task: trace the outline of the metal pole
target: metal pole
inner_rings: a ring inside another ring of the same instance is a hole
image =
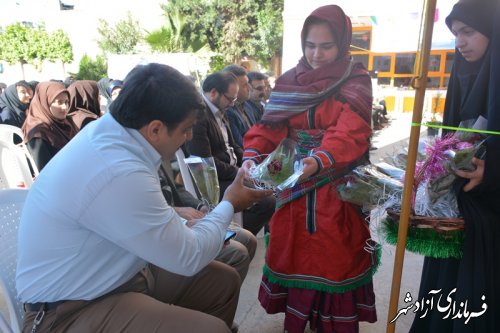
[[[409,216],[411,212],[411,202],[414,176],[420,131],[420,126],[411,126],[410,138],[408,152],[408,158],[405,177],[401,212],[398,233],[398,241],[396,246],[391,293],[388,316],[386,333],[395,333],[395,322],[391,324],[390,322],[397,314],[404,258],[407,236]],[[422,119],[422,113],[427,81],[428,64],[431,46],[434,21],[434,17],[436,6],[436,0],[426,0],[425,14],[424,37],[422,41],[422,54],[420,58],[419,74],[414,81],[415,90],[416,88],[412,119],[412,124],[420,124]]]

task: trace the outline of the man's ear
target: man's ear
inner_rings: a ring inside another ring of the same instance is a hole
[[[217,88],[212,88],[209,93],[210,100],[214,100],[217,96],[220,93],[215,89]]]
[[[154,120],[145,125],[139,130],[144,137],[145,137],[147,141],[153,144],[159,141],[161,132],[162,131],[166,130],[165,125],[159,120]]]

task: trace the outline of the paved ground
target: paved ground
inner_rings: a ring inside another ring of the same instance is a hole
[[[282,332],[283,314],[271,315],[266,314],[256,299],[260,282],[265,250],[263,238],[258,238],[258,248],[247,277],[242,287],[239,304],[235,320],[240,326],[240,333],[275,333]],[[386,332],[387,315],[391,290],[395,247],[388,245],[383,245],[382,263],[374,278],[374,285],[376,296],[376,303],[378,315],[378,322],[373,324],[362,324],[360,333],[381,333]],[[377,162],[386,156],[393,153],[406,144],[410,130],[411,114],[391,114],[393,119],[388,127],[374,133],[373,145],[378,149],[371,151],[372,162]],[[423,257],[406,252],[399,300],[408,292],[415,296],[418,292]],[[396,332],[407,332],[413,318],[410,314],[397,320]],[[2,298],[2,293],[0,289],[0,311],[5,312],[5,305]],[[371,237],[382,242],[375,233]],[[400,305],[404,304],[401,300]]]

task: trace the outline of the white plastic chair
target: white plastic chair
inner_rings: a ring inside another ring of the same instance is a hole
[[[11,143],[0,141],[0,189],[4,188],[30,188],[33,183],[33,178],[29,166],[26,154],[23,152],[22,148]]]
[[[198,198],[196,188],[191,176],[190,172],[184,160],[185,159],[185,155],[182,149],[178,149],[176,153],[176,157],[179,167],[181,175],[183,180],[184,186],[188,192],[190,192],[194,197]],[[233,220],[238,226],[243,227],[243,217],[242,212],[234,213]]]
[[[14,138],[17,138],[19,142],[20,141],[22,142],[24,136],[22,130],[20,128],[10,125],[4,124],[0,124],[0,141],[14,143]]]
[[[190,193],[196,198],[198,198],[198,195],[197,195],[195,186],[188,168],[187,165],[184,160],[185,159],[185,155],[181,148],[176,151],[176,157],[179,167],[183,182],[185,189]]]
[[[38,177],[39,171],[35,162],[23,141],[23,134],[20,128],[13,126],[4,124],[0,124],[0,143],[3,143],[2,148],[2,161],[0,167],[0,189],[5,188],[13,188],[21,186],[24,182],[24,187],[29,187],[33,184],[32,171],[34,177]],[[15,144],[14,140],[16,137],[20,143]]]
[[[16,298],[15,279],[17,260],[17,251],[18,229],[21,213],[28,190],[26,189],[5,189],[0,191],[0,289],[2,289],[7,304],[8,316],[4,316],[0,311],[0,332],[16,333],[20,332],[24,314],[23,304]],[[9,318],[10,325],[5,318]]]

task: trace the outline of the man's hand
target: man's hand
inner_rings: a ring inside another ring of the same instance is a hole
[[[469,179],[469,181],[463,188],[464,192],[467,192],[473,189],[477,186],[482,183],[483,178],[484,174],[484,160],[479,159],[475,157],[472,158],[472,164],[476,165],[476,170],[468,172],[461,170],[456,170],[456,175],[463,178]]]
[[[273,193],[271,190],[260,190],[249,188],[244,185],[245,171],[243,168],[240,168],[233,182],[226,190],[224,194],[223,201],[229,201],[233,205],[235,213],[241,211]]]
[[[177,213],[178,215],[187,220],[202,219],[205,215],[206,214],[202,212],[190,207],[174,207],[174,209]]]

